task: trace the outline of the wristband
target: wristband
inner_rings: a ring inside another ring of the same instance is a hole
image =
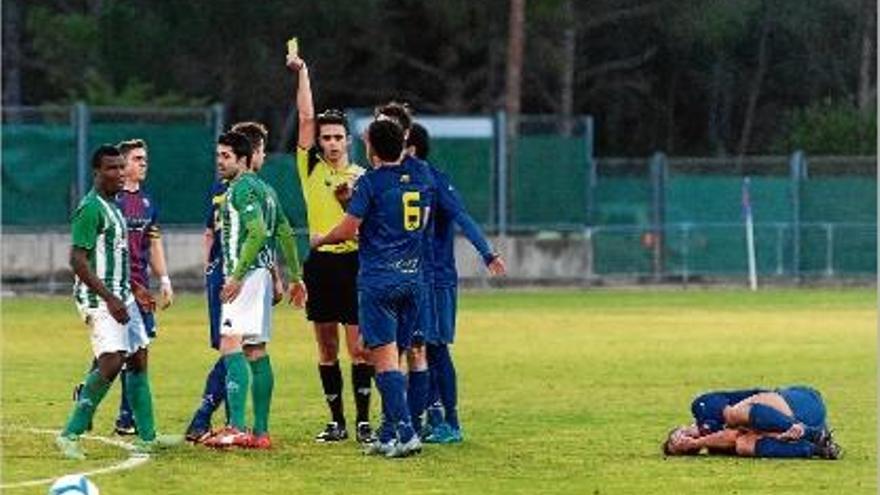
[[[488,266],[490,264],[496,259],[500,257],[500,253],[496,251],[493,251],[487,255],[483,256],[484,263]]]
[[[171,280],[169,276],[168,275],[164,275],[160,277],[160,284],[163,286],[171,287]]]

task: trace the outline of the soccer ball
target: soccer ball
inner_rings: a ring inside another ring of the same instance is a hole
[[[87,477],[81,474],[70,474],[58,478],[51,486],[48,493],[50,495],[99,495],[99,491],[95,484],[90,481]]]

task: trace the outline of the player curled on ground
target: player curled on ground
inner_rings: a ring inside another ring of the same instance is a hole
[[[414,166],[412,162],[401,162],[404,143],[403,131],[397,124],[388,120],[376,120],[368,127],[365,137],[367,153],[374,168],[363,175],[356,183],[352,199],[341,222],[325,235],[312,235],[312,246],[317,247],[359,237],[360,242],[358,283],[359,309],[362,335],[376,370],[376,384],[382,398],[382,424],[378,431],[378,438],[367,447],[366,452],[391,457],[403,457],[421,451],[421,442],[412,425],[406,399],[406,379],[399,367],[399,353],[409,348],[417,319],[424,286],[424,255],[425,232],[435,191],[433,181],[423,168]]]
[[[844,451],[835,441],[826,421],[827,412],[821,393],[811,386],[790,386],[772,389],[760,388],[726,391],[714,391],[701,394],[692,401],[691,408],[694,424],[673,429],[662,446],[665,455],[697,455],[705,448],[711,453],[732,454],[749,457],[788,458],[808,458],[815,457],[834,460],[842,457]]]
[[[356,409],[356,435],[359,442],[369,441],[372,437],[369,414],[371,386],[374,370],[361,343],[358,312],[357,277],[359,264],[357,239],[349,239],[312,249],[304,265],[304,278],[309,294],[306,310],[307,319],[313,323],[318,352],[318,370],[331,419],[316,437],[317,442],[331,442],[345,440],[348,436],[342,398],[343,382],[339,359],[339,325],[344,325],[346,346],[351,362],[351,383]],[[314,108],[308,65],[296,54],[288,54],[287,66],[297,74],[296,104],[299,116],[296,161],[297,172],[305,200],[309,232],[313,234],[325,234],[342,219],[355,181],[364,173],[364,169],[348,161],[349,137],[347,121],[342,111],[328,110],[316,116]]]
[[[145,288],[131,284],[128,229],[122,213],[114,201],[124,184],[124,159],[116,146],[102,145],[92,155],[93,188],[81,201],[72,218],[72,243],[70,263],[75,276],[74,298],[78,311],[89,328],[93,354],[98,362],[98,367],[88,373],[67,424],[55,441],[64,456],[76,459],[85,458],[78,439],[91,422],[97,408],[105,396],[110,386],[125,364],[129,371],[123,379],[127,382],[125,393],[131,406],[137,426],[136,449],[147,452],[181,442],[182,438],[156,434],[151,391],[147,368],[149,339],[135,298],[142,301],[150,298]]]
[[[275,247],[279,247],[285,257],[287,276],[291,282],[289,296],[291,303],[299,304],[305,300],[305,288],[300,282],[298,259],[293,231],[283,212],[275,192],[249,169],[253,148],[247,137],[237,132],[226,132],[217,141],[217,163],[220,174],[229,183],[222,209],[222,237],[224,284],[221,294],[222,305],[220,350],[226,366],[227,403],[230,417],[228,426],[204,442],[206,446],[218,448],[227,447],[270,448],[268,423],[274,377],[266,346],[271,337],[271,317],[273,293],[272,268],[275,262]],[[245,429],[245,414],[248,392],[252,393],[254,423],[251,433]]]
[[[405,131],[407,142],[407,156],[404,161],[425,169],[436,185],[432,219],[426,230],[427,239],[425,253],[425,298],[420,307],[419,326],[413,348],[409,353],[408,398],[412,421],[418,429],[421,425],[421,416],[427,405],[431,405],[428,422],[421,431],[426,443],[457,443],[463,439],[457,411],[457,378],[449,347],[454,342],[458,277],[456,269],[454,250],[455,225],[458,225],[481,257],[492,275],[502,275],[507,272],[503,258],[489,246],[479,227],[468,213],[459,195],[446,174],[428,162],[429,138],[426,128],[413,123],[411,111],[407,104],[392,101],[375,109],[376,118],[388,118],[400,125]]]

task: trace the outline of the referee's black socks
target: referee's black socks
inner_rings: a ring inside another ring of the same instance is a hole
[[[341,395],[343,386],[341,371],[338,360],[332,364],[327,365],[319,364],[319,371],[326,400],[332,416],[332,420],[337,423],[340,428],[345,428],[345,420]]]
[[[371,382],[374,375],[374,367],[366,363],[353,363],[351,367],[351,373],[352,385],[357,413],[357,423],[369,422],[370,396],[371,398]]]

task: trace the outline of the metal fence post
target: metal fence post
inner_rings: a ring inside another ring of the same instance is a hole
[[[776,256],[777,260],[776,269],[776,274],[780,276],[784,274],[784,260],[783,262],[784,252],[783,247],[784,231],[785,225],[779,222],[776,227],[777,232],[776,243]]]
[[[689,253],[690,233],[691,227],[689,223],[685,223],[681,225],[682,231],[681,247],[682,257],[682,278],[684,286],[687,287],[689,279],[689,259],[690,251]]]
[[[800,279],[801,222],[801,194],[802,182],[806,177],[806,165],[803,151],[797,150],[791,155],[789,163],[790,167],[792,219],[792,274],[796,279]]]
[[[660,280],[665,270],[664,250],[665,242],[664,235],[666,192],[667,161],[664,153],[656,152],[650,159],[650,169],[652,200],[651,221],[654,240],[652,271],[655,280]]]
[[[78,102],[74,104],[72,111],[72,118],[76,144],[76,191],[74,204],[71,211],[73,211],[81,198],[85,196],[87,188],[88,154],[88,141],[90,117],[88,106],[83,102]]]
[[[223,129],[225,125],[225,106],[221,103],[216,103],[211,106],[211,111],[213,119],[214,129],[214,140],[216,141],[223,132]]]
[[[584,140],[586,163],[586,207],[585,224],[592,227],[596,222],[596,214],[595,210],[596,200],[595,196],[596,194],[597,176],[594,143],[594,120],[591,115],[583,117],[584,133]]]
[[[826,237],[826,263],[825,276],[831,278],[834,274],[833,262],[834,254],[834,225],[831,223],[825,223],[824,226]]]
[[[507,203],[508,197],[508,152],[507,129],[507,114],[503,111],[497,111],[495,118],[495,133],[496,137],[495,144],[496,163],[495,172],[495,183],[496,189],[495,202],[496,224],[499,236],[506,236],[508,228],[508,207]]]

